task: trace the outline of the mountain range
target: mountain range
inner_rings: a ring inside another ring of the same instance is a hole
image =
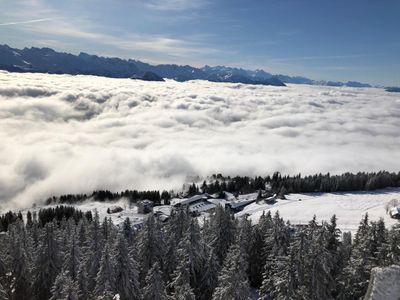
[[[62,52],[58,52],[50,48],[38,48],[34,47],[21,49],[12,48],[7,45],[0,45],[0,69],[15,72],[36,72],[56,74],[77,74],[102,76],[116,78],[129,78],[156,81],[163,81],[163,78],[173,79],[177,81],[184,81],[200,79],[215,82],[224,82],[281,86],[285,86],[285,83],[305,84],[335,86],[364,87],[370,87],[370,85],[354,81],[349,81],[345,83],[333,81],[318,81],[299,76],[274,75],[263,70],[250,70],[221,66],[206,66],[198,68],[187,65],[165,64],[153,65],[136,60],[105,57],[83,53],[76,55]]]

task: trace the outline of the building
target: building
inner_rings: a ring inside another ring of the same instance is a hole
[[[170,204],[177,208],[188,208],[189,212],[190,212],[194,215],[197,216],[204,212],[209,212],[216,208],[216,204],[212,203],[207,199],[211,198],[211,196],[207,194],[203,194],[199,195],[196,195],[192,197],[188,198],[177,198],[171,199]]]
[[[252,203],[257,201],[258,197],[258,193],[254,193],[250,194],[240,195],[234,200],[230,201],[225,204],[225,208],[230,210],[235,213],[239,212],[239,211],[243,210],[244,207]]]
[[[153,208],[153,202],[149,200],[142,200],[137,203],[138,209],[138,213],[142,214],[146,214],[152,212]]]
[[[176,208],[171,205],[159,205],[161,206],[157,206],[153,207],[153,213],[156,218],[160,221],[162,222],[166,222],[168,220],[175,209]]]
[[[400,219],[400,207],[393,207],[389,210],[389,214],[392,218],[399,219]]]
[[[114,206],[109,206],[111,207],[107,208],[107,213],[110,214],[117,213],[123,211],[123,208],[119,206],[113,205]]]

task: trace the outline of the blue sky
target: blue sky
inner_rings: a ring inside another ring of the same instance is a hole
[[[198,66],[208,65],[227,65],[254,69],[260,68],[273,73],[307,76],[314,79],[337,80],[356,80],[373,84],[400,85],[400,0],[266,0],[262,1],[254,0],[105,0],[0,0],[0,43],[16,47],[34,46],[47,47],[72,53],[87,52],[103,55],[138,59],[153,63],[174,63]]]

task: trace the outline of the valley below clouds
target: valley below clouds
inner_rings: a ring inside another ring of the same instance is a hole
[[[0,71],[0,206],[28,206],[49,196],[67,193],[88,193],[97,189],[123,190],[128,189],[165,189],[180,188],[188,175],[207,176],[217,172],[226,175],[266,175],[278,171],[287,174],[337,173],[381,170],[400,171],[400,98],[398,94],[374,88],[345,88],[299,85],[280,87],[194,81],[181,83],[170,80],[159,82],[84,76],[9,73]]]

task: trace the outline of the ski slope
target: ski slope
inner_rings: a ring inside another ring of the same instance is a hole
[[[392,219],[386,211],[386,206],[392,199],[396,199],[400,200],[400,188],[393,188],[367,192],[333,193],[290,194],[286,196],[287,200],[279,200],[274,204],[270,205],[261,203],[253,203],[244,208],[245,209],[236,215],[241,216],[248,214],[253,223],[257,223],[263,212],[270,211],[273,215],[277,210],[285,220],[289,220],[293,224],[306,224],[316,215],[318,221],[329,220],[333,214],[336,214],[338,226],[342,231],[347,231],[356,232],[360,221],[363,216],[368,213],[370,220],[379,220],[379,218],[383,218],[387,226],[391,226],[400,222],[395,219]]]

